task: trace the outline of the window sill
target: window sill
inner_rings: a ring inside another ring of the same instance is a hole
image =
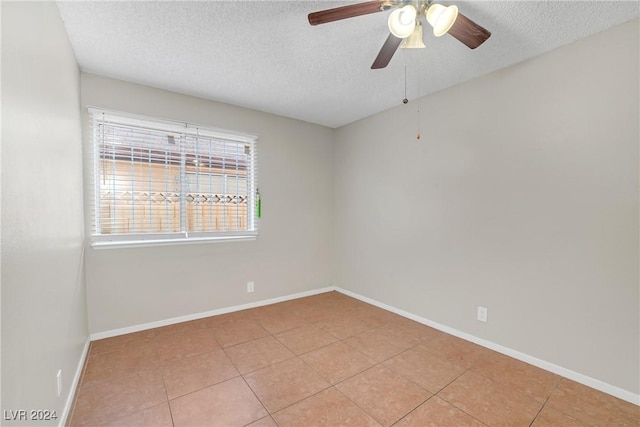
[[[236,236],[213,237],[185,238],[157,239],[151,240],[129,240],[107,241],[91,241],[91,247],[96,250],[116,249],[125,248],[153,247],[175,245],[186,245],[212,243],[254,241],[258,237],[255,235],[238,235]]]

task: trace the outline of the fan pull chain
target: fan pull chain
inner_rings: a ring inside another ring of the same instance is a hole
[[[403,103],[406,104],[408,103],[407,92],[407,70],[406,55],[403,49],[404,74],[404,96]]]

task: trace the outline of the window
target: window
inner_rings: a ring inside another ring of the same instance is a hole
[[[254,238],[257,234],[256,185],[256,136],[218,130],[186,124],[158,120],[90,108],[93,136],[94,182],[94,210],[92,244],[131,244],[220,239]]]

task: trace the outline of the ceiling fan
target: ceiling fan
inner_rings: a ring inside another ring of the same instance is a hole
[[[456,6],[446,6],[434,3],[430,0],[374,0],[361,3],[333,8],[311,13],[307,16],[311,25],[316,25],[373,13],[394,9],[387,20],[390,33],[373,63],[370,69],[378,69],[386,67],[400,45],[405,48],[424,48],[423,36],[422,17],[433,27],[434,35],[438,37],[448,33],[471,49],[475,49],[483,43],[490,37],[491,33],[460,13]]]

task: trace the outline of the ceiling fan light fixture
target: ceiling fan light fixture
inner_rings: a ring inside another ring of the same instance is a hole
[[[420,21],[416,21],[414,30],[409,37],[406,38],[401,46],[401,47],[406,49],[419,48],[426,48],[423,39],[423,27]]]
[[[433,28],[433,32],[436,37],[440,37],[448,32],[455,22],[458,15],[458,10],[457,6],[446,6],[438,4],[433,4],[426,10],[426,19]]]
[[[388,21],[388,26],[391,33],[395,36],[403,39],[409,37],[414,32],[416,19],[417,15],[417,11],[415,7],[411,5],[407,5],[399,9],[394,10],[390,15]]]

